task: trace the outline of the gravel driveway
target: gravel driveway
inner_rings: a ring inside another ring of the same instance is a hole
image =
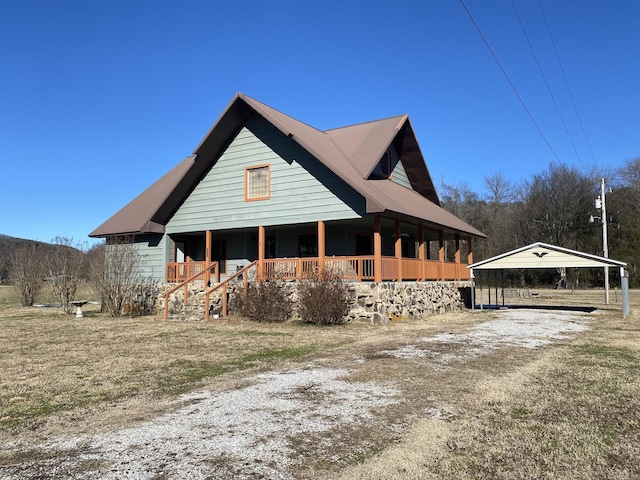
[[[291,469],[301,461],[293,445],[313,438],[317,448],[331,448],[332,432],[340,428],[361,425],[375,420],[375,415],[403,399],[403,389],[390,378],[387,382],[365,382],[349,380],[350,376],[369,360],[356,355],[349,365],[333,366],[329,363],[312,363],[293,369],[269,372],[251,377],[242,388],[225,391],[201,391],[177,397],[169,412],[134,427],[88,436],[68,437],[63,435],[47,444],[27,445],[17,442],[5,446],[6,451],[32,452],[31,459],[18,464],[0,466],[0,478],[154,479],[165,478],[216,479],[296,478]],[[437,370],[454,369],[468,361],[505,348],[534,349],[586,329],[591,315],[582,313],[515,309],[500,311],[464,332],[420,338],[392,349],[380,350],[380,356],[418,361],[421,367]]]

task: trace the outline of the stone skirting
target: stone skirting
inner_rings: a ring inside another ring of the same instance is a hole
[[[350,293],[353,295],[353,306],[349,314],[349,321],[362,321],[374,323],[387,323],[392,321],[421,318],[465,308],[465,300],[469,301],[470,281],[454,281],[438,282],[384,282],[380,283],[368,282],[359,283],[355,282],[348,283]],[[204,316],[204,286],[200,283],[193,283],[188,288],[188,300],[184,303],[184,287],[169,295],[169,316],[187,320],[202,320]],[[220,314],[222,309],[220,295],[212,294],[211,299],[211,315]],[[287,289],[295,306],[297,282],[285,282],[282,287]],[[237,313],[232,311],[234,294],[239,285],[231,283],[228,289],[230,314]],[[164,298],[160,295],[158,301],[158,312],[164,312]],[[175,284],[160,285],[160,293],[174,287]]]
[[[392,321],[422,318],[428,316],[461,309],[465,307],[465,296],[470,289],[470,281],[449,281],[447,282],[393,282],[371,283],[355,283],[350,286],[354,293],[354,306],[351,310],[350,317],[353,321],[365,321],[375,323],[386,323]]]

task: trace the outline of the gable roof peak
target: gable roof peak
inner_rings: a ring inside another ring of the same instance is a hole
[[[408,118],[408,114],[400,114],[402,115],[397,115],[369,121],[361,122],[354,124],[337,127],[325,130],[325,133],[329,133],[334,132],[338,130],[347,129],[353,127],[358,127],[372,125],[372,124],[386,122],[392,120],[398,119],[398,123],[395,129],[399,130]]]
[[[269,105],[239,91],[237,97],[240,98],[255,109],[255,106],[261,106],[287,118],[314,130],[321,133],[325,133],[323,131],[313,126],[279,110]]]

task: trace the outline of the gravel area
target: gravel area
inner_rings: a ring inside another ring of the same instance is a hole
[[[362,424],[372,419],[375,411],[402,400],[402,391],[391,383],[358,382],[345,380],[352,370],[311,365],[302,368],[265,373],[250,379],[251,384],[239,389],[220,392],[202,391],[181,396],[175,401],[171,412],[134,427],[96,435],[67,438],[63,436],[45,445],[26,445],[16,442],[5,446],[6,451],[33,451],[35,457],[18,465],[0,466],[0,478],[153,479],[167,478],[214,479],[295,478],[289,473],[296,460],[291,442],[346,426]],[[422,358],[434,369],[454,368],[457,364],[498,349],[510,347],[535,348],[588,328],[589,314],[528,310],[497,311],[495,317],[459,334],[442,334],[427,338],[416,339],[415,343],[381,353],[398,358]],[[451,414],[447,405],[430,412],[432,417],[445,418]]]
[[[398,358],[426,358],[433,363],[435,368],[444,369],[451,368],[455,365],[485,354],[497,349],[511,347],[536,348],[550,343],[555,340],[568,338],[570,334],[586,330],[589,315],[554,311],[516,309],[498,311],[495,319],[478,324],[465,333],[457,334],[441,334],[422,339],[419,345],[406,345],[396,350],[382,352]],[[452,351],[432,348],[443,345],[458,346]]]

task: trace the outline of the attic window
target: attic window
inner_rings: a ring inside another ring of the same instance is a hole
[[[270,165],[257,165],[259,166],[247,167],[245,169],[245,201],[264,200],[270,198]]]
[[[387,150],[383,155],[380,161],[379,167],[380,175],[385,178],[389,177],[391,173],[391,156],[389,151]]]

